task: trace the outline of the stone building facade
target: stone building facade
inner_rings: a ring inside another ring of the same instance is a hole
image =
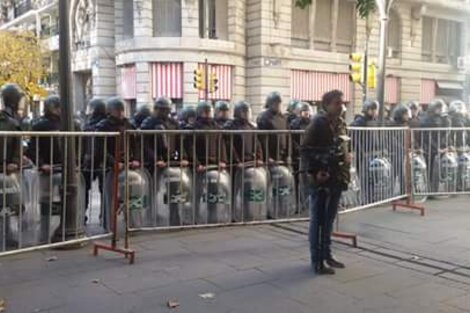
[[[368,37],[370,58],[376,58],[378,49],[378,17],[374,16],[368,23],[356,16],[353,0],[314,0],[308,9],[302,10],[294,6],[293,0],[72,0],[72,23],[75,103],[77,108],[83,107],[90,96],[105,97],[120,94],[128,101],[130,108],[151,103],[156,96],[170,96],[179,105],[196,103],[205,96],[193,87],[194,70],[202,68],[206,58],[209,65],[209,71],[217,76],[220,90],[208,96],[213,100],[248,100],[256,107],[255,112],[261,110],[266,94],[274,89],[280,91],[285,98],[296,98],[314,103],[319,101],[323,92],[334,87],[343,90],[347,101],[360,106],[362,95],[361,89],[349,82],[349,55],[353,52],[363,52]],[[386,102],[392,104],[402,101],[417,100],[425,104],[435,97],[468,99],[465,92],[466,76],[462,66],[462,58],[468,54],[470,43],[469,27],[470,4],[463,0],[396,0],[391,13],[388,48],[386,94]],[[3,30],[19,27],[43,27],[43,13],[53,20],[57,17],[57,5],[42,13],[40,6],[50,6],[54,1],[20,0],[2,8]],[[10,7],[17,8],[19,3],[37,3],[33,14],[27,11],[21,16],[12,15]],[[26,19],[27,13],[35,18]]]

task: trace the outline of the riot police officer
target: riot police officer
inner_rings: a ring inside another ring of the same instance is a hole
[[[123,133],[127,130],[133,130],[134,128],[124,114],[125,108],[124,100],[118,97],[114,97],[107,100],[106,106],[107,112],[107,117],[99,122],[96,126],[96,132],[116,132]],[[111,169],[115,161],[115,154],[116,138],[107,138],[105,142],[103,138],[99,138],[100,143],[97,144],[96,154],[95,158],[101,162],[104,160],[106,164],[102,163],[100,165]],[[138,168],[140,165],[139,150],[136,140],[129,140],[129,145],[128,149],[130,165],[133,168]],[[121,143],[120,147],[119,166],[121,170],[124,167],[125,153],[124,149],[125,145],[125,135],[120,136]],[[108,155],[104,156],[104,146],[106,142],[106,149]]]
[[[233,135],[233,139],[226,140],[229,146],[231,142],[233,144],[227,148],[229,154],[231,154],[235,163],[242,167],[244,163],[256,161],[260,164],[262,158],[261,146],[255,133],[246,133]],[[257,127],[251,123],[251,105],[245,101],[238,101],[234,107],[234,119],[229,121],[224,125],[224,129],[229,130],[237,130],[254,131]]]
[[[454,128],[461,128],[466,127],[466,122],[467,110],[466,106],[464,102],[459,100],[457,100],[450,103],[449,108],[450,125]],[[451,138],[452,144],[457,148],[461,149],[465,147],[468,143],[467,132],[462,130],[460,131],[451,131]]]
[[[392,177],[398,179],[399,187],[399,193],[402,194],[405,192],[405,179],[403,163],[406,156],[405,155],[406,152],[405,147],[405,140],[403,132],[392,132],[390,136],[386,136],[389,140],[389,145],[391,148],[390,155],[392,163]],[[398,104],[393,110],[391,116],[391,120],[392,126],[403,127],[409,126],[412,117],[411,112],[407,104]]]
[[[305,170],[311,175],[313,183],[311,187],[310,216],[310,229],[309,233],[311,264],[314,271],[319,274],[335,274],[334,268],[345,268],[344,264],[338,261],[333,257],[331,249],[331,237],[333,226],[342,192],[347,189],[350,178],[350,170],[351,156],[347,139],[347,131],[346,124],[341,117],[343,109],[343,93],[337,89],[323,95],[322,102],[322,112],[316,115],[307,129],[302,145],[302,157],[305,161]]]
[[[409,122],[410,127],[418,127],[420,123],[420,117],[421,111],[419,102],[415,101],[409,101],[407,105],[411,112],[411,116],[410,123]]]
[[[17,113],[20,103],[24,96],[24,94],[16,84],[7,84],[2,87],[1,92],[2,108],[0,112],[0,131],[21,131],[20,125],[17,119]],[[6,170],[3,166],[4,163],[2,162],[2,172],[10,173],[17,171],[22,157],[20,153],[20,149],[21,141],[20,137],[2,137],[0,140],[0,144],[2,147],[6,147],[6,151],[1,148],[0,154],[1,160],[6,160]]]
[[[160,135],[144,135],[144,161],[152,173],[155,166],[162,168],[170,164],[167,163],[181,160],[182,152],[182,148],[180,144],[180,140],[178,134],[164,134]],[[170,99],[165,97],[160,97],[155,102],[153,115],[144,120],[142,124],[142,130],[177,130],[179,127],[178,122],[171,118],[170,114],[172,106],[172,103]],[[187,166],[187,161],[185,161],[183,165]]]
[[[130,122],[132,122],[131,123],[135,129],[140,129],[144,120],[151,116],[151,112],[150,108],[146,105],[142,105],[144,106],[140,106],[137,111],[133,116]]]
[[[92,187],[92,182],[98,179],[99,190],[102,195],[103,192],[103,181],[104,183],[103,171],[99,171],[99,164],[100,160],[95,159],[95,154],[94,152],[97,146],[96,139],[84,137],[84,143],[83,172],[85,180],[86,197],[85,200],[85,209],[88,208],[89,200],[89,193]],[[88,103],[87,110],[87,116],[86,121],[82,129],[85,132],[94,132],[98,123],[99,123],[106,118],[106,104],[103,99],[95,98]]]
[[[228,102],[224,101],[217,101],[215,105],[215,122],[221,127],[223,127],[230,119],[230,105]]]
[[[305,130],[308,126],[310,123],[312,115],[312,110],[310,104],[303,102],[299,102],[296,107],[297,117],[293,119],[289,125],[290,125],[290,129],[295,130]]]
[[[190,160],[199,172],[203,172],[206,168],[207,165],[217,165],[222,169],[226,167],[226,157],[224,140],[222,135],[218,134],[196,134],[198,135],[186,137],[185,142],[185,148],[189,155]],[[186,129],[201,130],[220,130],[220,128],[213,118],[213,107],[208,103],[204,102],[200,102],[197,107],[196,111],[197,115],[195,122],[191,125],[187,125]],[[195,155],[192,153],[195,148]]]
[[[196,111],[194,107],[192,106],[185,106],[180,113],[179,118],[179,128],[182,129],[191,128],[196,119]]]
[[[378,101],[372,100],[366,100],[363,104],[362,110],[361,114],[355,116],[353,123],[350,125],[353,126],[358,127],[375,126],[377,121],[377,117],[379,106],[379,105]]]
[[[259,117],[257,121],[259,130],[270,130],[274,132],[280,130],[288,130],[287,118],[282,113],[282,100],[281,95],[277,92],[271,92],[266,99],[266,109]],[[275,134],[260,136],[264,157],[268,159],[268,162],[272,164],[278,162],[286,162],[288,155],[288,135],[273,133]]]
[[[449,138],[450,140],[449,132],[445,131],[421,131],[418,135],[418,142],[420,146],[424,151],[424,155],[429,168],[430,173],[429,177],[433,180],[434,164],[435,157],[444,152],[448,147],[450,143]],[[447,104],[441,99],[434,99],[429,105],[426,111],[426,115],[422,120],[420,126],[424,128],[445,128],[449,126],[450,122],[447,115]]]
[[[61,165],[63,152],[61,141],[59,137],[55,136],[50,138],[44,137],[31,137],[27,154],[30,159],[38,166],[40,171],[47,173],[51,172],[53,166]],[[44,102],[44,113],[32,126],[32,131],[39,132],[56,132],[61,130],[61,101],[59,97],[55,95],[53,95],[46,98]]]
[[[289,101],[286,110],[286,114],[285,114],[287,121],[288,125],[291,125],[292,121],[298,117],[298,115],[296,111],[298,108],[299,101],[294,99],[293,99]]]

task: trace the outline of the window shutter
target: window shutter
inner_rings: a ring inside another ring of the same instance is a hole
[[[153,10],[154,32],[154,36],[159,37],[181,37],[181,0],[153,0]]]

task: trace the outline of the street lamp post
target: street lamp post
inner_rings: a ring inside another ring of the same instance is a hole
[[[61,213],[61,224],[55,235],[55,241],[62,241],[81,236],[83,233],[83,220],[78,220],[79,216],[77,207],[78,183],[76,168],[76,156],[75,141],[73,137],[65,137],[64,140],[62,165],[63,190],[64,194],[63,199],[63,209]],[[70,0],[59,0],[59,52],[60,58],[59,62],[60,96],[62,105],[61,112],[62,123],[61,127],[62,131],[74,131],[73,105],[72,90],[72,78],[71,67],[70,22],[69,18],[70,8]]]
[[[385,85],[386,56],[387,51],[388,31],[389,16],[390,10],[394,0],[376,0],[377,7],[380,15],[380,32],[379,51],[379,55],[377,77],[377,100],[380,104],[379,113],[379,117],[381,125],[384,125],[384,113]]]

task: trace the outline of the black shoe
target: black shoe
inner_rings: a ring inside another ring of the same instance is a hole
[[[342,263],[338,261],[333,257],[329,257],[331,258],[326,259],[326,262],[330,267],[340,269],[344,269],[345,267],[346,266]]]
[[[332,268],[328,266],[323,262],[322,262],[318,264],[317,264],[315,268],[315,272],[320,275],[333,275],[335,274],[335,270]]]

